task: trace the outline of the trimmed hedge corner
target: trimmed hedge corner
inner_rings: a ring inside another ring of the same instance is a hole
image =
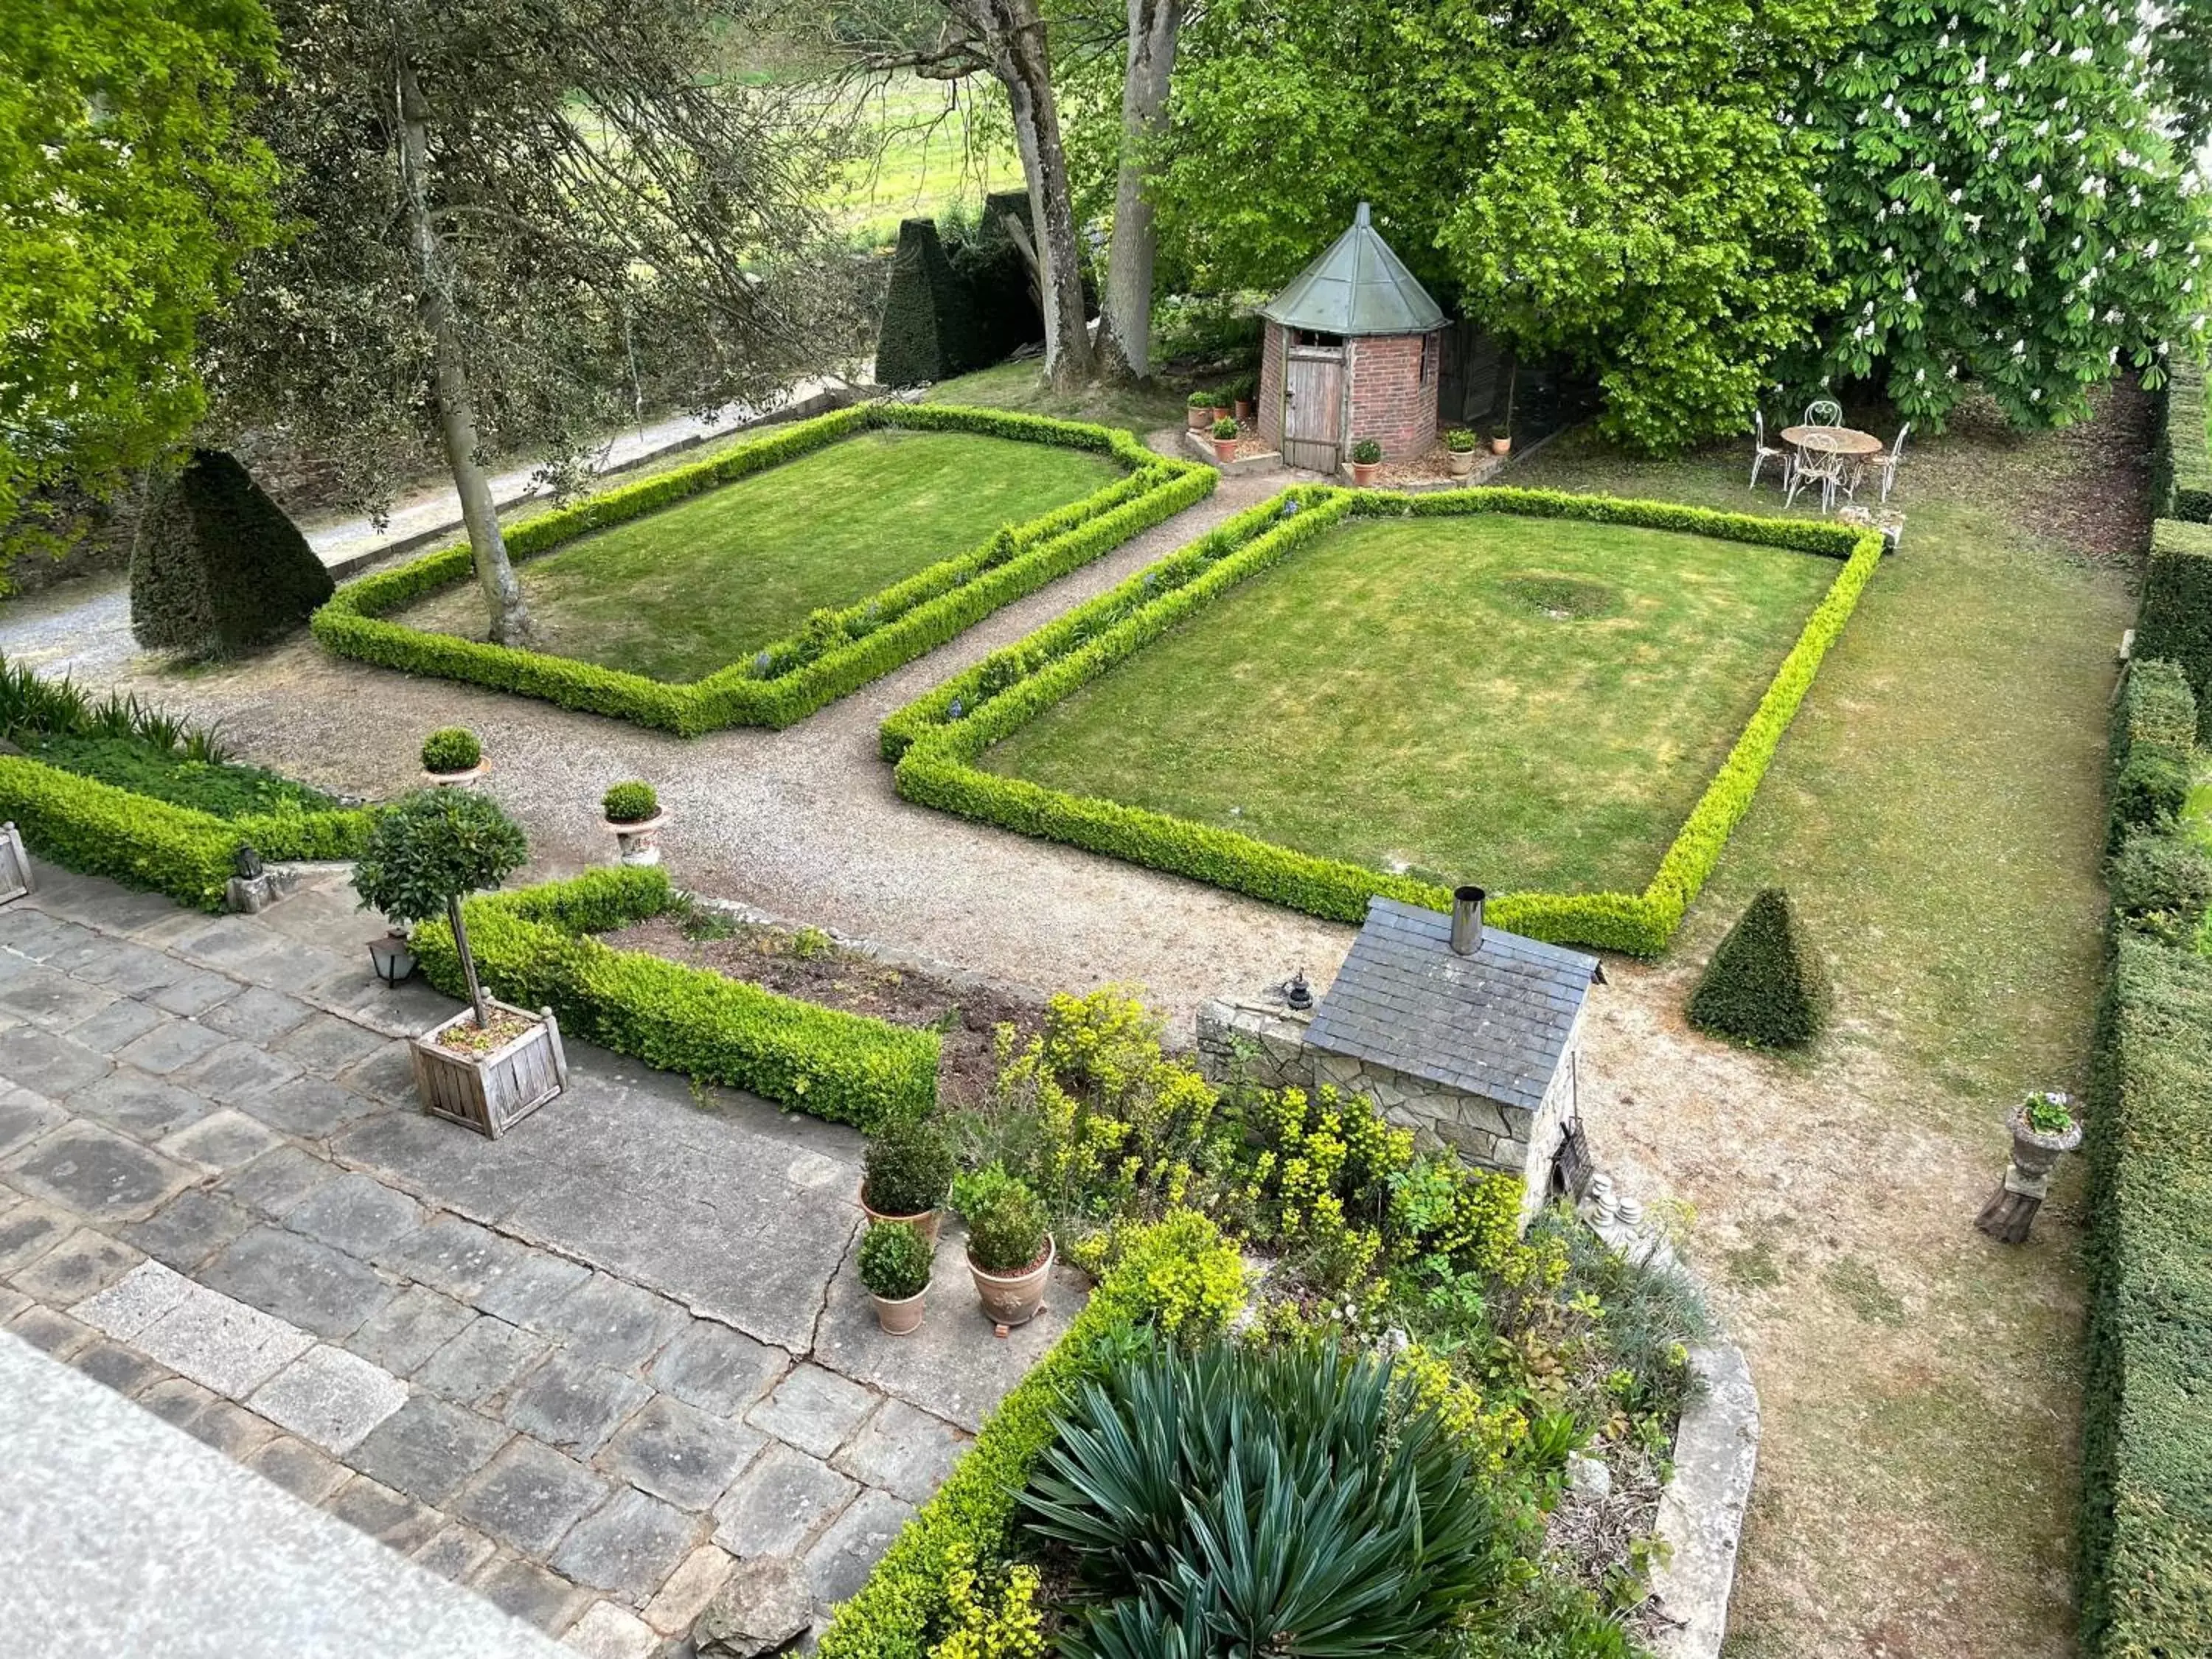
[[[970,1562],[999,1560],[1006,1550],[1020,1495],[1036,1463],[1054,1439],[1056,1415],[1139,1326],[1166,1318],[1186,1304],[1193,1283],[1241,1271],[1235,1246],[1205,1217],[1183,1211],[1121,1239],[1116,1261],[1060,1340],[1000,1402],[944,1486],[902,1528],[856,1595],[836,1608],[817,1649],[821,1659],[924,1659],[944,1631],[948,1572],[961,1555]]]
[[[660,915],[675,902],[666,873],[655,867],[596,870],[573,879],[471,898],[464,906],[470,945],[485,989],[519,1006],[554,1008],[565,1034],[628,1054],[657,1069],[740,1089],[817,1117],[853,1123],[865,1130],[934,1105],[940,1041],[936,1034],[815,1005],[646,953],[617,950],[591,936]],[[428,978],[448,994],[464,994],[465,982],[448,927],[434,921],[416,928],[416,952]]]
[[[1825,965],[1806,936],[1785,890],[1771,888],[1759,891],[1710,957],[1687,1005],[1687,1018],[1698,1029],[1731,1040],[1767,1048],[1801,1048],[1812,1042],[1824,1027],[1832,1000]]]
[[[1833,524],[1729,514],[1680,505],[1539,490],[1482,488],[1413,496],[1303,485],[1244,512],[1117,586],[945,683],[885,720],[878,738],[902,797],[1029,835],[1066,842],[1346,922],[1358,923],[1376,895],[1448,909],[1448,889],[1295,851],[1237,832],[988,774],[972,763],[986,749],[1212,603],[1350,516],[1438,516],[1497,513],[1649,526],[1797,550],[1844,561],[1731,750],[1641,893],[1509,894],[1492,901],[1488,913],[1499,927],[1540,939],[1654,957],[1662,953],[1717,862],[1830,646],[1841,632],[1885,550],[1881,535]]]
[[[2204,368],[2191,359],[2179,356],[2169,363],[2166,386],[2155,402],[2158,428],[2154,452],[2153,483],[2154,513],[2160,516],[2200,523],[2212,521],[2212,429],[2209,429]]]
[[[390,612],[471,575],[471,553],[465,543],[346,586],[313,617],[315,636],[333,653],[404,671],[476,684],[691,737],[737,724],[783,727],[951,640],[991,613],[1085,565],[1209,495],[1218,477],[1212,468],[1154,455],[1129,434],[1099,426],[955,405],[868,404],[802,421],[709,460],[612,489],[516,526],[506,536],[510,554],[522,559],[875,428],[958,431],[1090,450],[1111,456],[1129,471],[1091,495],[997,534],[979,546],[933,564],[804,631],[695,682],[672,684],[571,659],[436,634],[383,619]]]
[[[2093,1233],[2082,1530],[2085,1651],[2110,1659],[2212,1654],[2212,1417],[2203,1394],[2212,1370],[2212,961],[2120,931],[2100,1023],[2087,1118]]]
[[[2205,725],[2212,703],[2207,687],[2212,687],[2212,526],[2163,518],[2154,523],[2150,561],[2142,591],[2134,649],[2137,658],[2168,659],[2180,665],[2197,701],[2200,736],[2212,737]]]
[[[364,842],[373,808],[258,815],[226,818],[143,795],[21,756],[0,756],[0,820],[14,820],[31,851],[66,868],[163,894],[181,903],[210,911],[221,910],[240,847],[249,844],[267,861],[332,860],[353,858]]]

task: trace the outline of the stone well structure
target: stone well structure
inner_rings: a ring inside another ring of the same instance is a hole
[[[1413,1129],[1421,1146],[1449,1145],[1473,1162],[1523,1176],[1530,1213],[1552,1192],[1563,1140],[1577,1119],[1577,1066],[1585,1000],[1601,966],[1595,957],[1484,926],[1480,889],[1462,888],[1451,915],[1378,897],[1330,990],[1310,1011],[1291,1009],[1281,997],[1213,1000],[1199,1011],[1198,1039],[1202,1067],[1218,1082],[1237,1070],[1263,1086],[1312,1089],[1327,1083],[1373,1097],[1392,1121]]]

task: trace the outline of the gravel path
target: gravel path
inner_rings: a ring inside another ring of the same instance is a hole
[[[334,659],[304,638],[238,666],[165,674],[109,649],[82,649],[80,622],[99,629],[100,599],[80,617],[55,607],[12,629],[44,639],[25,658],[70,662],[82,680],[123,686],[221,726],[238,754],[327,787],[384,796],[414,782],[420,738],[440,725],[465,724],[480,733],[494,764],[489,787],[530,830],[539,874],[567,873],[611,857],[596,803],[608,784],[634,775],[653,781],[673,818],[662,840],[671,872],[695,890],[1037,990],[1081,989],[1111,981],[1141,986],[1181,1025],[1205,997],[1279,981],[1300,965],[1325,983],[1349,945],[1351,929],[1112,860],[972,823],[897,800],[875,741],[881,718],[946,677],[1093,595],[1291,481],[1278,473],[1227,478],[1212,496],[1100,561],[999,613],[945,647],[782,732],[738,728],[688,741],[526,700]]]

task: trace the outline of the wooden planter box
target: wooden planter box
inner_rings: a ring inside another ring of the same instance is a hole
[[[0,904],[4,904],[28,894],[32,890],[30,865],[19,833],[12,822],[0,823]]]
[[[489,1007],[532,1020],[532,1028],[501,1048],[479,1055],[443,1047],[434,1040],[447,1030],[473,1021],[473,1013],[466,1010],[412,1042],[413,1067],[420,1097],[426,1112],[465,1125],[493,1139],[562,1091],[568,1071],[556,1021],[550,1008],[537,1015],[489,998]]]

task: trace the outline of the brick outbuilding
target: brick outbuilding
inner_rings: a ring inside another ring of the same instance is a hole
[[[1406,459],[1425,453],[1436,441],[1444,313],[1371,226],[1368,205],[1362,203],[1352,227],[1260,312],[1266,322],[1257,416],[1262,434],[1279,447],[1289,465],[1333,473],[1361,439],[1376,440],[1387,460]]]

